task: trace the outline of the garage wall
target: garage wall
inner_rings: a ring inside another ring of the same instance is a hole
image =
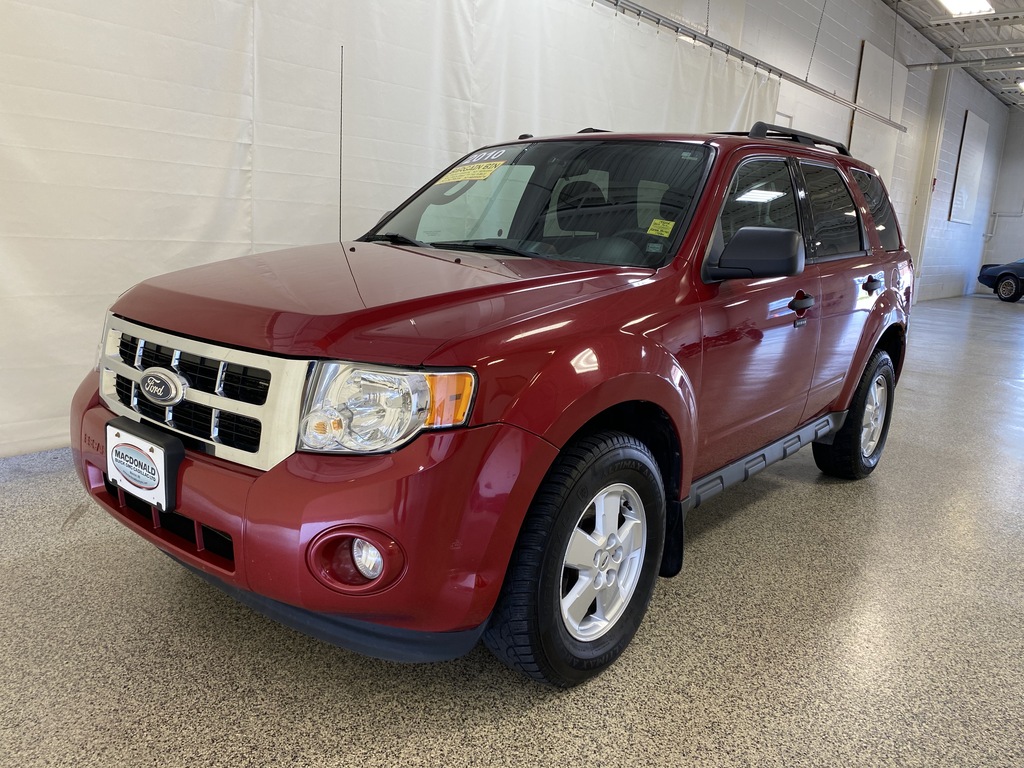
[[[1004,142],[997,188],[992,211],[1001,215],[990,218],[988,225],[990,234],[994,229],[994,234],[986,243],[983,255],[977,266],[983,263],[1002,263],[1024,258],[1024,183],[1024,112],[1014,111],[1010,117]],[[986,292],[990,290],[975,281],[974,286],[977,291]]]
[[[949,92],[944,112],[938,163],[934,173],[934,190],[928,216],[926,237],[919,261],[916,292],[918,301],[973,293],[985,241],[984,236],[993,204],[1009,116],[1008,108],[961,70],[953,70],[950,74]],[[967,109],[982,118],[989,126],[981,179],[972,224],[948,221],[965,117]]]
[[[1010,111],[965,72],[954,70],[945,89],[945,73],[920,69],[910,71],[900,120],[909,130],[899,134],[893,175],[885,179],[918,268],[918,301],[973,292],[993,203]],[[942,53],[879,0],[851,0],[841,3],[809,0],[747,0],[740,39],[730,39],[728,25],[716,28],[714,12],[711,17],[711,34],[785,70],[852,102],[856,97],[862,39],[891,56],[902,65],[948,60]],[[976,112],[991,125],[975,217],[971,225],[948,222],[948,214],[965,109]],[[779,92],[779,117],[806,131],[849,141],[852,110],[784,80]],[[682,0],[677,4],[690,23],[703,24],[706,4],[694,0]],[[1005,170],[1002,177],[1008,200],[1000,209],[1021,211],[1021,196],[1014,196]]]

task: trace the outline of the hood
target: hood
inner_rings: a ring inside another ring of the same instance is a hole
[[[585,299],[593,294],[623,286],[650,270],[397,246],[375,243],[356,242],[302,247],[217,262],[151,278],[132,288],[115,302],[111,311],[125,318],[171,332],[227,345],[290,356],[350,359],[355,361],[416,365],[446,341]]]

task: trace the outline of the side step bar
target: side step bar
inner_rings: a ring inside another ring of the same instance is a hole
[[[693,482],[690,495],[681,502],[685,511],[693,509],[728,488],[749,479],[769,466],[790,456],[812,442],[821,442],[830,443],[833,436],[843,425],[847,412],[830,413],[811,422],[787,436],[715,472]]]
[[[685,520],[688,512],[728,488],[749,479],[769,466],[790,456],[812,442],[831,443],[837,431],[842,427],[847,415],[845,411],[831,413],[814,420],[787,436],[719,470],[694,481],[689,496],[678,502],[670,501],[667,510],[666,540],[660,570],[660,576],[669,577],[677,575],[681,569],[683,560]]]

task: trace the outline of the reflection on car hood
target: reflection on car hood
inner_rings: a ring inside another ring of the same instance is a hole
[[[377,244],[356,242],[310,246],[243,257],[191,268],[146,280],[120,297],[111,309],[118,315],[165,330],[238,347],[301,357],[332,357],[382,363],[418,364],[445,341],[624,285],[648,270]]]

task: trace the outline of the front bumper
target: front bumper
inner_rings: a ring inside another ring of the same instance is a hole
[[[261,612],[310,634],[366,654],[401,660],[431,660],[459,656],[475,643],[495,603],[525,513],[558,449],[535,435],[505,424],[424,434],[395,453],[371,456],[336,456],[296,453],[264,473],[188,450],[180,466],[175,514],[162,514],[118,490],[106,480],[105,425],[114,415],[97,399],[97,375],[89,375],[78,390],[72,408],[72,446],[76,470],[92,497],[116,519],[167,553]],[[341,525],[370,529],[394,540],[404,553],[403,573],[379,591],[364,588],[350,592],[328,587],[314,576],[306,560],[310,544],[320,535]]]

